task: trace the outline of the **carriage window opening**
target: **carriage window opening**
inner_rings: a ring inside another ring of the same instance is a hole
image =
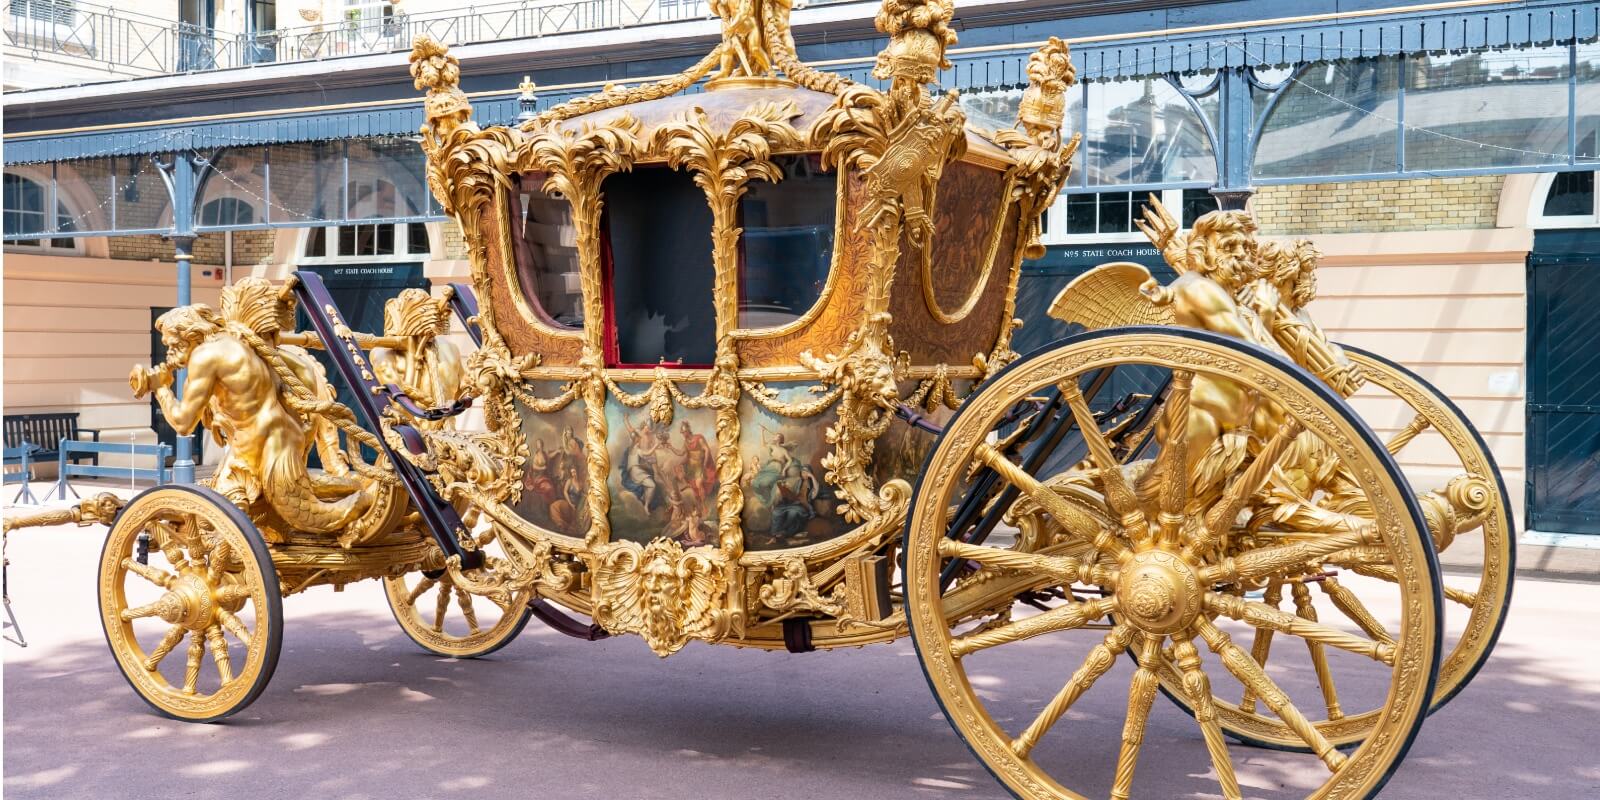
[[[605,245],[609,255],[610,333],[613,338],[607,362],[624,365],[656,365],[709,366],[714,361],[716,334],[711,233],[712,216],[703,191],[693,183],[691,174],[659,166],[641,166],[632,172],[610,175],[601,187],[605,202]]]
[[[527,190],[520,194],[521,232],[515,248],[516,264],[523,295],[548,324],[569,329],[581,329],[585,323],[575,225],[572,221],[570,203],[559,195],[547,194],[537,188],[542,181],[537,177],[523,176],[522,185]]]
[[[822,171],[819,155],[802,156],[779,156],[772,159],[784,172],[781,182],[752,181],[740,205],[741,245],[741,270],[738,327],[746,329],[778,327],[801,317],[817,303],[825,286],[832,259],[836,201],[835,174]]]

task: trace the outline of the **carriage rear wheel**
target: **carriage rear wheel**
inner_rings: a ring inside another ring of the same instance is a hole
[[[396,621],[411,640],[428,652],[453,658],[474,658],[490,654],[506,646],[520,634],[532,616],[532,591],[513,593],[506,602],[472,594],[454,582],[448,572],[441,570],[436,572],[421,572],[384,579],[385,594]],[[499,544],[491,537],[479,544],[489,552],[489,563],[498,563]]]
[[[1458,407],[1420,376],[1375,354],[1345,345],[1346,354],[1364,370],[1370,388],[1357,397],[1380,401],[1372,406],[1379,412],[1397,415],[1373,422],[1387,428],[1384,445],[1391,454],[1427,463],[1451,464],[1412,486],[1415,492],[1447,489],[1456,505],[1483,518],[1460,532],[1445,531],[1436,542],[1439,552],[1471,552],[1471,561],[1443,576],[1444,654],[1431,708],[1436,712],[1464,689],[1491,653],[1508,610],[1515,571],[1515,539],[1510,500],[1489,448]],[[1349,570],[1353,579],[1328,578],[1312,582],[1269,582],[1262,601],[1302,615],[1354,624],[1367,636],[1386,641],[1391,633],[1362,595],[1394,579],[1392,570],[1382,563],[1331,564]],[[1258,626],[1251,636],[1251,651],[1280,671],[1312,670],[1321,685],[1330,720],[1318,724],[1337,746],[1350,745],[1367,737],[1375,712],[1352,713],[1339,705],[1339,671],[1315,648],[1274,645],[1275,630]],[[1225,730],[1236,739],[1260,746],[1303,751],[1305,743],[1285,728],[1247,691],[1238,696],[1214,698]],[[1182,692],[1180,675],[1163,669],[1163,690],[1173,702],[1194,713]],[[1383,404],[1390,397],[1402,405]]]
[[[279,582],[267,546],[244,513],[216,492],[199,485],[156,487],[135,497],[112,523],[100,560],[98,595],[104,632],[122,673],[140,697],[161,714],[185,721],[212,722],[238,712],[256,699],[271,679],[280,651],[283,622]]]
[[[910,631],[926,676],[950,723],[995,776],[1016,795],[1028,798],[1129,797],[1147,739],[1162,753],[1144,771],[1162,770],[1164,781],[1145,779],[1144,797],[1210,792],[1241,798],[1241,784],[1213,697],[1247,688],[1312,755],[1282,754],[1282,758],[1320,761],[1326,778],[1308,796],[1370,797],[1400,762],[1427,712],[1439,663],[1440,605],[1438,570],[1421,510],[1387,451],[1344,401],[1303,370],[1260,348],[1204,332],[1157,327],[1083,333],[1011,365],[965,403],[928,456],[907,527],[904,572]],[[1397,620],[1390,640],[1273,609],[1255,598],[1271,582],[1314,583],[1331,557],[1382,560],[1395,570],[1380,606]],[[1326,732],[1315,681],[1283,683],[1236,641],[1259,626],[1333,654],[1357,676],[1346,702],[1374,710],[1365,740],[1352,753],[1341,752]],[[1096,413],[1080,391],[1110,369],[1165,373],[1172,379],[1155,432],[1156,458],[1123,466],[1106,432],[1114,415]],[[1059,390],[1087,445],[1088,459],[1054,475],[1032,474],[998,448],[1005,411],[1053,388]],[[1327,453],[1345,465],[1370,503],[1366,515],[1334,514],[1272,494],[1307,452]],[[954,500],[993,473],[1046,524],[1022,525],[1023,535],[974,541],[950,525]],[[940,576],[954,562],[960,586],[1028,581],[1023,603],[1000,602],[986,615],[950,611]],[[1196,708],[1197,737],[1151,718],[1153,696],[1168,674]],[[1121,724],[1105,725],[1115,713],[1081,701],[1094,684],[1126,684]],[[1250,506],[1263,498],[1279,503],[1276,523],[1247,531]],[[1082,769],[1100,747],[1104,768]],[[1116,658],[1125,651],[1138,655],[1137,664]]]

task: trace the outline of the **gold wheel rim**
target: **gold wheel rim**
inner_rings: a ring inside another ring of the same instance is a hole
[[[1461,536],[1482,535],[1484,560],[1477,575],[1478,589],[1465,596],[1459,592],[1447,593],[1443,607],[1446,618],[1466,612],[1469,619],[1441,663],[1432,706],[1435,710],[1447,702],[1469,679],[1492,645],[1507,606],[1505,602],[1512,576],[1507,567],[1512,546],[1510,511],[1497,491],[1491,495],[1492,508],[1481,527]],[[1357,352],[1347,353],[1364,371],[1368,381],[1401,401],[1427,426],[1421,431],[1438,433],[1460,461],[1462,471],[1499,480],[1496,470],[1470,429],[1430,386],[1380,360]],[[1218,697],[1213,699],[1224,727],[1231,734],[1278,747],[1293,748],[1304,746],[1294,734],[1258,706],[1252,712],[1234,701]],[[1345,746],[1361,741],[1371,732],[1377,718],[1376,709],[1331,720],[1319,720],[1314,723],[1335,745]],[[1192,711],[1181,690],[1181,679],[1171,663],[1162,663],[1158,669],[1164,689],[1174,700]],[[1291,657],[1304,659],[1303,652]]]
[[[1513,575],[1508,567],[1514,554],[1515,543],[1512,537],[1511,509],[1502,501],[1502,494],[1492,495],[1493,508],[1481,526],[1484,559],[1478,576],[1479,584],[1471,606],[1466,606],[1448,596],[1444,605],[1446,618],[1468,609],[1469,619],[1460,637],[1442,662],[1435,692],[1435,709],[1446,702],[1469,681],[1486,652],[1491,649],[1507,607],[1506,603]],[[1440,396],[1436,389],[1365,354],[1349,351],[1348,356],[1364,369],[1370,383],[1379,385],[1402,399],[1448,442],[1466,472],[1490,477],[1497,485],[1500,479],[1493,463],[1465,422]]]
[[[266,582],[272,565],[259,562],[247,534],[222,509],[198,493],[175,488],[146,492],[123,511],[109,532],[99,568],[101,618],[112,652],[130,683],[145,700],[170,716],[193,721],[222,717],[248,704],[268,672],[275,641],[272,596],[279,588]],[[146,530],[152,534],[147,565],[134,560],[137,536]],[[182,679],[175,684],[176,663],[184,665]]]
[[[473,595],[455,584],[446,571],[434,578],[417,573],[384,579],[385,593],[397,622],[408,637],[421,646],[438,654],[461,658],[471,658],[496,650],[519,633],[525,622],[532,596],[529,591],[517,592],[504,607],[489,598]],[[486,625],[483,616],[498,614],[498,618]]]
[[[1164,654],[1162,632],[1181,625],[1211,629],[1201,637],[1173,637],[1213,651],[1212,671],[1223,661],[1232,669],[1250,656],[1237,646],[1218,648],[1211,613],[1173,612],[1189,603],[1185,570],[1145,577],[1121,558],[1114,569],[1099,569],[1094,582],[1110,582],[1123,597],[1075,604],[1096,609],[1066,612],[1089,622],[1115,612],[1138,622],[1120,622],[1078,670],[1093,674],[1081,685],[1076,674],[1028,728],[1015,737],[996,722],[969,681],[962,661],[976,648],[1017,636],[1028,620],[954,638],[943,608],[937,574],[950,555],[970,560],[992,559],[1007,569],[1091,570],[1088,565],[986,553],[948,542],[943,535],[948,508],[967,466],[984,452],[986,434],[1016,399],[1101,367],[1138,363],[1226,378],[1280,404],[1307,429],[1334,445],[1340,458],[1355,465],[1372,501],[1376,529],[1398,572],[1402,621],[1394,645],[1386,699],[1371,727],[1371,735],[1352,755],[1340,755],[1299,713],[1300,729],[1330,767],[1329,777],[1311,797],[1365,797],[1381,785],[1406,748],[1423,715],[1436,663],[1437,612],[1428,550],[1399,479],[1359,430],[1331,401],[1265,361],[1208,337],[1131,332],[1083,340],[1017,364],[990,383],[946,430],[929,461],[908,529],[905,584],[913,637],[930,684],[952,724],[994,775],[1020,796],[1030,798],[1080,797],[1039,766],[1030,755],[1038,742],[1122,650],[1139,653],[1145,663],[1169,665],[1172,656],[1190,672],[1203,676],[1195,646],[1180,644]],[[1130,722],[1126,723],[1113,796],[1127,796],[1157,678],[1156,670],[1139,669],[1128,689]],[[1200,726],[1220,782],[1226,750],[1218,726],[1203,720]],[[1143,583],[1135,597],[1119,584]],[[1201,716],[1210,721],[1224,716],[1219,707]],[[1237,796],[1238,786],[1223,784],[1223,796]],[[1210,698],[1209,682],[1198,683],[1206,689],[1192,696]],[[1000,472],[1006,466],[989,457],[985,463]],[[1209,610],[1216,589],[1204,589]],[[1225,758],[1228,778],[1232,779],[1232,761]]]

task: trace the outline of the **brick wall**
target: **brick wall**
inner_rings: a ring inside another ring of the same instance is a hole
[[[469,257],[464,238],[459,225],[455,221],[451,220],[440,224],[443,241],[443,253],[438,256],[441,260],[463,260]]]
[[[1250,208],[1264,233],[1279,235],[1311,235],[1325,233],[1381,232],[1493,228],[1504,176],[1476,176],[1453,178],[1389,180],[1262,187],[1252,199]]]
[[[142,261],[157,260],[169,262],[174,261],[175,251],[173,241],[156,235],[111,237],[106,239],[110,259]],[[274,232],[270,230],[233,232],[233,262],[235,266],[248,266],[273,262]],[[193,264],[220,266],[224,264],[225,235],[220,233],[198,235],[193,247]]]

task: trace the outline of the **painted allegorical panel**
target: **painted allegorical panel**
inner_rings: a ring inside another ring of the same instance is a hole
[[[672,538],[685,546],[716,544],[716,499],[718,484],[716,469],[715,410],[686,408],[675,404],[671,424],[662,425],[652,421],[649,408],[629,408],[608,396],[606,411],[608,449],[613,470],[606,483],[610,494],[610,519],[612,538],[646,542],[658,537]],[[649,384],[621,384],[629,393],[644,393]],[[699,394],[701,386],[684,384],[679,387],[689,396]]]
[[[527,442],[529,455],[525,464],[521,498],[513,508],[523,518],[536,525],[558,533],[576,537],[583,537],[590,526],[590,511],[584,499],[588,476],[583,444],[585,433],[584,402],[580,399],[575,399],[561,410],[551,413],[535,413],[519,403],[518,410],[522,419],[522,432]],[[564,384],[554,381],[539,381],[530,385],[536,396],[541,398],[559,396]]]
[[[918,481],[926,457],[937,438],[933,433],[916,428],[897,417],[876,442],[871,473],[878,487],[893,479],[901,479],[915,485]],[[932,410],[918,405],[917,410],[936,423],[945,425],[955,412],[942,403],[932,402]],[[952,390],[957,398],[965,398],[972,390],[972,380],[953,380]],[[915,380],[900,383],[900,397],[912,399],[920,386]]]
[[[837,420],[832,409],[810,418],[796,419],[777,415],[746,397],[740,403],[740,450],[745,462],[742,474],[744,505],[742,517],[745,545],[748,550],[770,550],[800,547],[836,538],[854,527],[839,514],[843,504],[825,479],[821,460],[832,448],[825,440],[825,430]],[[767,384],[780,403],[801,403],[815,399],[809,384],[778,384]]]

